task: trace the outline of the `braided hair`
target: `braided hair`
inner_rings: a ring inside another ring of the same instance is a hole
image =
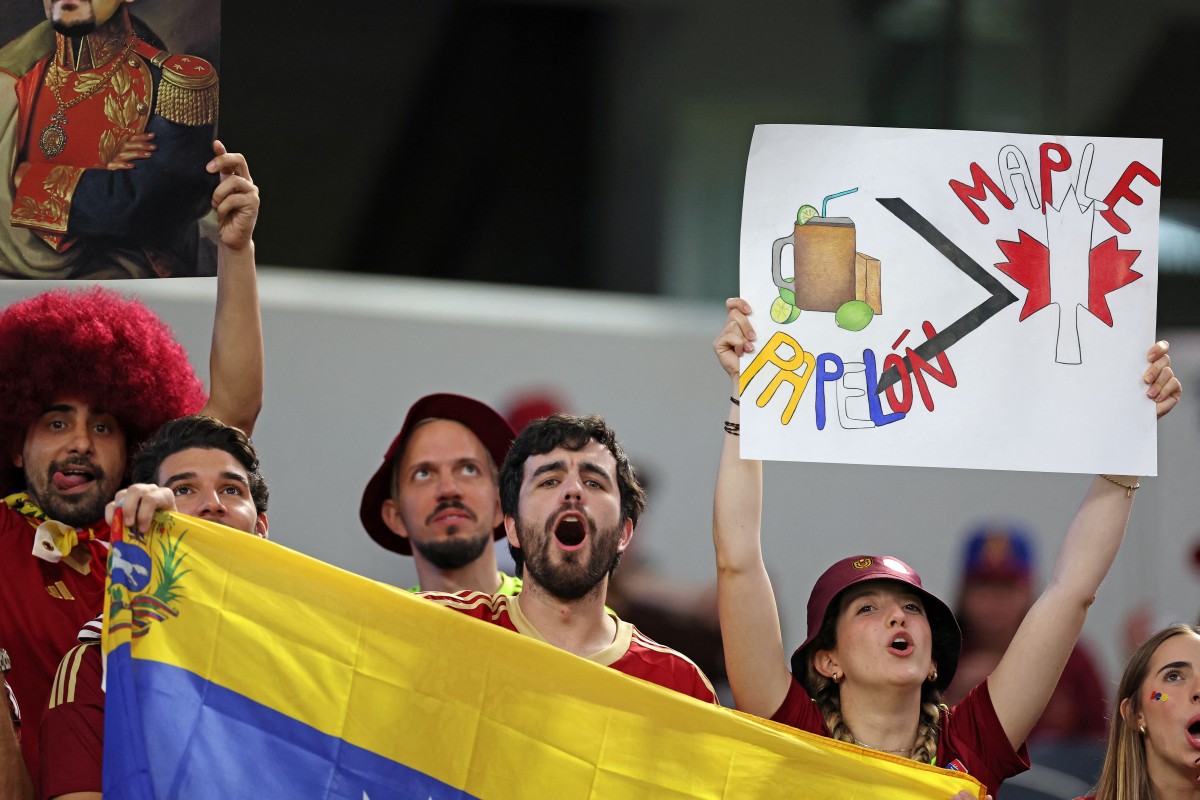
[[[820,673],[814,665],[813,656],[816,652],[836,648],[836,622],[841,602],[836,598],[829,605],[819,633],[806,648],[805,671],[802,682],[809,695],[815,702],[833,739],[849,743],[857,743],[856,738],[843,717],[840,702],[840,685],[832,679]],[[914,743],[907,757],[924,764],[934,763],[936,756],[941,714],[946,707],[942,702],[940,691],[930,679],[922,684],[920,715]]]

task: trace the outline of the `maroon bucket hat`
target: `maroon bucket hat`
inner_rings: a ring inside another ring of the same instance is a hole
[[[809,598],[807,610],[808,632],[806,640],[793,654],[791,664],[793,674],[808,689],[806,678],[807,673],[808,651],[819,633],[828,610],[838,599],[841,593],[851,586],[868,580],[891,580],[903,583],[916,589],[924,604],[931,630],[933,655],[937,665],[936,687],[943,692],[948,687],[956,671],[961,647],[961,631],[953,614],[946,604],[924,588],[917,572],[894,556],[850,556],[837,562],[825,571],[815,584]]]
[[[406,555],[412,555],[412,549],[408,538],[396,534],[382,521],[381,510],[383,502],[391,496],[391,485],[394,462],[403,450],[414,427],[423,420],[433,418],[450,420],[462,424],[479,438],[498,469],[503,463],[515,434],[508,422],[497,412],[485,404],[467,397],[453,394],[433,394],[421,398],[411,407],[400,431],[384,454],[383,462],[367,483],[360,505],[360,522],[375,542],[388,549]],[[500,524],[494,529],[494,538],[498,540],[505,536],[504,525]]]

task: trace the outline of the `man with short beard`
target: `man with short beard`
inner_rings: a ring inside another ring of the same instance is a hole
[[[0,444],[6,458],[0,466],[0,642],[13,662],[7,677],[21,706],[27,732],[20,742],[32,775],[38,775],[38,726],[57,663],[82,625],[102,609],[109,532],[104,520],[104,506],[127,479],[127,455],[167,420],[200,410],[247,431],[253,428],[262,402],[263,351],[252,236],[260,203],[243,156],[220,149],[206,169],[223,176],[213,198],[219,225],[217,298],[209,366],[211,393],[207,398],[185,352],[164,323],[140,302],[97,287],[85,292],[58,290],[17,302],[0,312],[0,381],[5,397],[0,406]]]
[[[608,581],[632,537],[634,528],[645,507],[645,494],[615,435],[601,417],[556,414],[529,424],[512,444],[501,471],[501,500],[508,543],[525,587],[516,597],[476,592],[452,594],[426,593],[422,596],[459,611],[553,645],[581,657],[708,702],[717,702],[708,678],[685,656],[652,640],[605,609]]]
[[[419,399],[410,409],[402,427],[364,491],[360,506],[360,520],[371,537],[384,548],[413,557],[419,583],[411,591],[477,591],[510,595],[521,591],[521,580],[498,570],[492,542],[505,536],[499,497],[499,469],[515,433],[500,414],[481,402],[455,394],[434,394]]]
[[[217,116],[218,78],[213,66],[200,57],[167,53],[164,44],[127,10],[131,0],[44,0],[48,20],[0,49],[0,152],[7,171],[0,186],[0,276],[38,279],[133,278],[213,274],[210,247],[201,247],[198,222],[217,181],[202,168],[211,151]]]

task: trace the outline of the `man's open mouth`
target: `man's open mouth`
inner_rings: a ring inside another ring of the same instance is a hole
[[[571,513],[562,517],[554,530],[555,537],[561,545],[570,549],[581,545],[586,537],[587,531],[586,522],[580,514]]]

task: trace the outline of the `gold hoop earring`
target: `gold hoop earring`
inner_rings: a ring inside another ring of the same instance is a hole
[[[936,683],[938,677],[938,673],[935,668],[932,673],[927,680],[932,683]]]
[[[1143,736],[1146,735],[1146,729],[1144,725],[1140,725],[1139,728],[1140,732]]]
[[[831,680],[836,684],[840,683],[841,677],[841,673],[836,671],[831,675]]]

